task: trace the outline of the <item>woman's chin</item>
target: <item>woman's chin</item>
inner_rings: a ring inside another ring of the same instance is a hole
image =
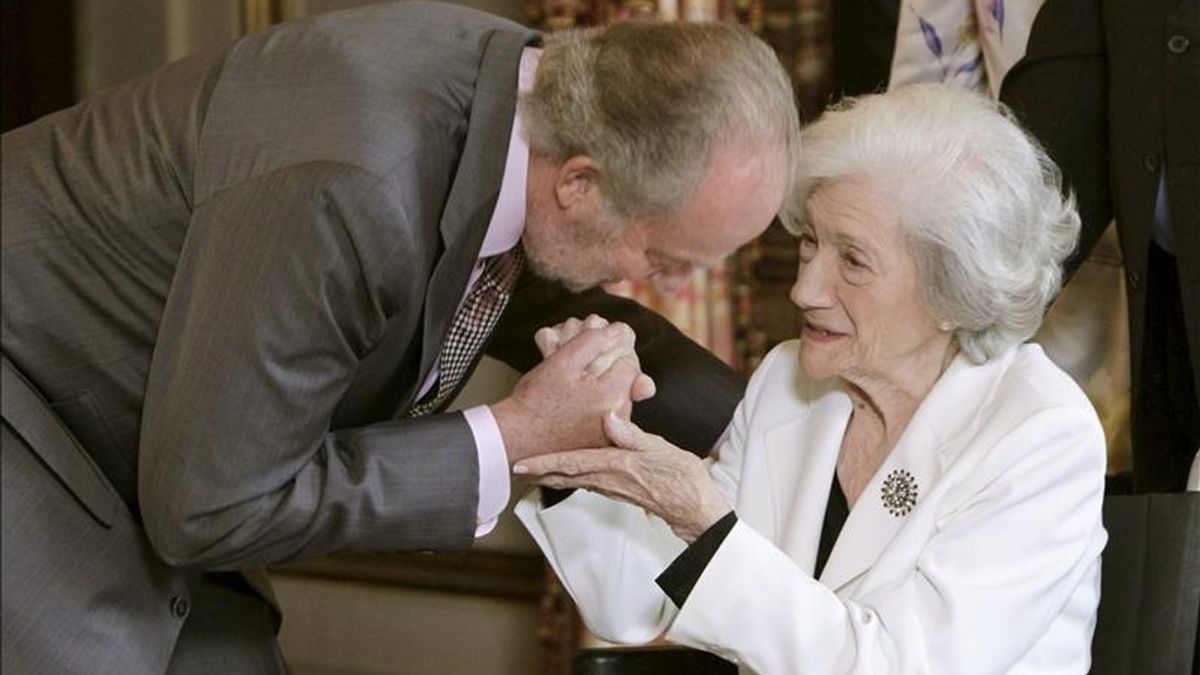
[[[837,376],[839,371],[835,366],[833,355],[815,345],[806,344],[802,341],[800,347],[799,360],[801,368],[808,379],[813,380],[822,380]]]

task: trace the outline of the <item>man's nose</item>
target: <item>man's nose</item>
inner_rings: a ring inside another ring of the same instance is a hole
[[[651,275],[650,279],[655,288],[660,294],[669,295],[674,295],[684,288],[690,282],[692,275],[692,268],[689,266],[684,266],[679,268],[670,270],[662,271]]]

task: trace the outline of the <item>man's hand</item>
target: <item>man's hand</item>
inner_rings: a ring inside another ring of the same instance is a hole
[[[543,358],[548,358],[584,331],[600,329],[609,325],[608,320],[593,314],[582,320],[571,318],[555,326],[539,329],[533,337]],[[608,371],[621,358],[631,358],[640,367],[635,347],[636,337],[631,330],[628,339],[623,341],[619,346],[601,355],[588,366],[594,374],[600,375]],[[650,376],[640,373],[631,386],[630,397],[635,403],[655,396],[656,385]]]
[[[510,464],[532,455],[607,444],[602,419],[611,412],[628,419],[632,405],[630,392],[641,371],[635,359],[625,356],[617,358],[602,371],[594,367],[595,362],[606,354],[633,344],[633,330],[621,322],[600,328],[582,331],[535,368],[524,375],[508,397],[490,406],[507,449]]]
[[[547,454],[521,460],[514,468],[514,474],[532,476],[537,484],[554,488],[581,488],[634,504],[662,518],[680,538],[690,543],[727,513],[731,507],[710,477],[704,460],[674,446],[661,437],[646,433],[631,422],[609,415],[605,420],[605,430],[612,446]]]

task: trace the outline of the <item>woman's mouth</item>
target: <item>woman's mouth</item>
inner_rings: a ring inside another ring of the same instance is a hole
[[[845,334],[834,331],[812,324],[806,324],[802,331],[802,339],[810,342],[821,343],[828,343],[846,336]]]

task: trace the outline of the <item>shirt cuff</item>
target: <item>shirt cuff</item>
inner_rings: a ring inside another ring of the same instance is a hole
[[[658,585],[678,608],[682,608],[687,598],[711,560],[715,556],[721,545],[737,522],[736,513],[731,511],[707,529],[681,553],[674,560],[655,580]]]
[[[475,534],[476,538],[484,536],[493,530],[510,497],[510,482],[508,456],[498,425],[489,407],[485,405],[466,409],[462,411],[474,437],[479,463],[479,498]]]

